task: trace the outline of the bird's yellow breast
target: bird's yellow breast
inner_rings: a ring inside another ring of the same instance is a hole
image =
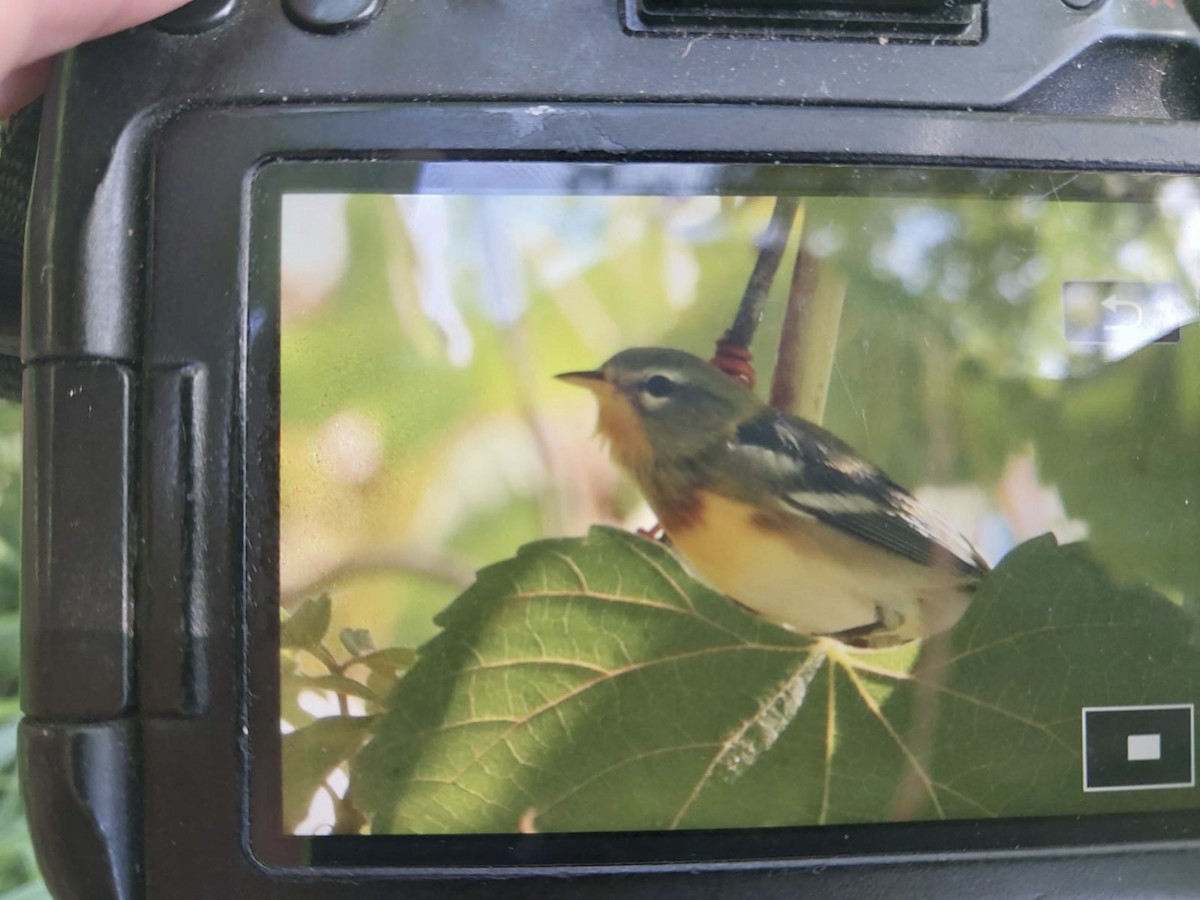
[[[951,603],[955,618],[967,600],[947,577],[880,548],[865,544],[817,521],[800,519],[784,528],[767,524],[754,508],[719,495],[700,491],[687,525],[667,530],[676,549],[705,581],[761,615],[803,634],[832,634],[870,625],[880,620],[903,623],[895,630],[899,637],[919,637],[927,631],[927,604]]]

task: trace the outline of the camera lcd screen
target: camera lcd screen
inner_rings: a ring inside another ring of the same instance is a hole
[[[279,765],[282,832],[318,836],[505,835],[508,847],[549,834],[764,829],[805,835],[882,823],[1043,821],[1077,829],[1118,813],[1194,820],[1200,589],[1200,187],[1192,177],[742,165],[435,162],[402,164],[368,188],[286,187],[278,196],[279,448]]]

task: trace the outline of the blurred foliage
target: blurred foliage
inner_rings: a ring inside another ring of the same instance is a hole
[[[21,486],[21,410],[19,405],[3,402],[0,406],[0,900],[38,900],[49,897],[37,868],[22,805],[16,771],[17,731],[20,715],[18,699],[19,649],[20,490]]]
[[[364,646],[327,637],[366,628],[373,647],[421,648],[442,633],[434,619],[471,582],[470,573],[543,538],[582,534],[592,524],[648,525],[653,519],[592,438],[592,401],[553,380],[557,372],[593,367],[625,346],[668,345],[706,356],[733,317],[773,202],[771,197],[527,196],[388,197],[355,194],[320,214],[346,248],[324,280],[304,275],[305,247],[290,246],[285,206],[281,428],[281,542],[284,609],[296,617],[324,591],[329,605],[324,656],[295,648],[284,653],[285,678],[328,678]],[[1184,324],[1178,343],[1141,343],[1124,351],[1068,339],[1063,285],[1070,282],[1175,283],[1194,309],[1200,263],[1200,197],[1190,181],[1170,179],[1136,203],[1094,204],[1059,197],[1060,177],[1029,176],[1044,192],[1000,200],[966,196],[808,197],[752,349],[762,383],[770,378],[792,254],[802,237],[825,271],[848,283],[824,424],[910,489],[941,491],[952,519],[995,562],[1015,546],[1050,529],[1086,541],[1119,603],[1148,587],[1195,616],[1200,610],[1200,495],[1200,325]],[[326,710],[303,709],[301,689],[285,694],[282,716],[289,728],[303,729],[353,699],[355,716],[379,715],[389,691],[374,671],[373,700],[356,688],[308,691]],[[347,741],[328,741],[319,772],[344,778]],[[295,206],[292,223],[312,231],[314,217]],[[348,673],[368,688],[367,668]]]
[[[283,819],[288,830],[294,830],[306,816],[315,793],[326,791],[341,830],[354,830],[361,825],[351,804],[331,788],[328,781],[334,770],[352,757],[366,740],[373,715],[383,710],[383,698],[390,694],[402,674],[416,662],[416,653],[400,646],[377,649],[368,628],[343,629],[336,644],[330,638],[331,601],[328,594],[321,594],[301,604],[281,625],[281,673],[282,715],[294,728],[282,737],[282,767],[288,774],[284,784]],[[336,697],[336,707],[316,712],[304,706],[300,697]],[[351,698],[368,714],[352,708]]]

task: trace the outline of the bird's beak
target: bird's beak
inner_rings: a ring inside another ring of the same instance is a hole
[[[592,370],[563,373],[554,376],[558,379],[574,385],[581,386],[593,391],[608,383],[602,370]]]

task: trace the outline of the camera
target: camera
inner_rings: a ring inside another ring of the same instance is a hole
[[[51,887],[61,897],[601,896],[670,893],[841,896],[1191,895],[1200,875],[1195,709],[1200,692],[1200,457],[1199,30],[1191,4],[1108,0],[807,2],[367,0],[196,0],[164,19],[71,53],[47,95],[26,248],[22,344],[25,416],[22,754],[33,835]]]

